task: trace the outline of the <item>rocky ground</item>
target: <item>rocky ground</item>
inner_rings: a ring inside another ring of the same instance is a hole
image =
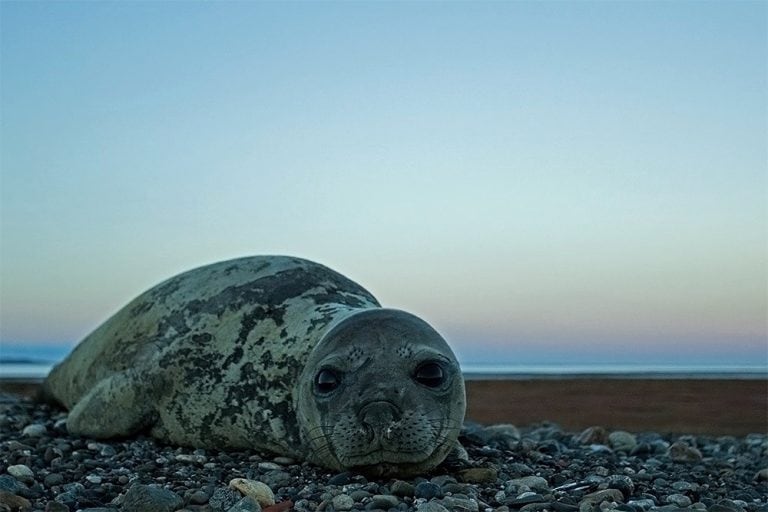
[[[284,512],[291,509],[301,512],[337,512],[363,510],[438,512],[452,511],[541,512],[680,512],[768,512],[768,436],[764,433],[738,438],[607,431],[597,426],[577,433],[564,432],[554,424],[541,424],[519,429],[504,424],[489,427],[467,424],[461,439],[468,455],[447,461],[431,475],[407,480],[375,480],[351,473],[335,473],[280,457],[265,456],[250,452],[229,452],[162,446],[147,438],[116,442],[97,442],[67,435],[65,425],[66,413],[6,395],[0,399],[0,512],[9,511],[168,512],[179,510],[206,512]]]

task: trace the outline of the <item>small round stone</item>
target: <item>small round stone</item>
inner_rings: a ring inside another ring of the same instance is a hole
[[[471,468],[463,470],[458,473],[459,478],[464,482],[476,484],[481,484],[495,482],[497,477],[497,470],[492,468],[484,467],[479,467],[477,468]]]
[[[609,444],[615,451],[629,453],[636,448],[637,444],[636,437],[631,433],[624,431],[613,431],[608,437]]]
[[[420,482],[415,486],[414,493],[414,498],[421,498],[429,500],[433,498],[442,497],[442,492],[440,486],[434,483],[430,482]]]
[[[51,473],[45,476],[43,483],[44,483],[45,487],[49,488],[55,486],[64,484],[64,478],[62,474],[56,473]]]
[[[235,489],[245,496],[250,496],[256,500],[261,507],[267,507],[275,504],[275,497],[273,492],[269,486],[262,482],[258,481],[241,478],[236,478],[229,481],[229,486],[234,489]]]
[[[349,495],[343,494],[339,494],[332,499],[331,503],[333,507],[336,511],[343,512],[348,511],[352,509],[354,505],[354,501]]]
[[[22,436],[33,437],[40,437],[46,434],[47,432],[45,425],[39,424],[31,424],[27,426],[22,430]]]
[[[400,500],[396,496],[390,495],[374,495],[372,498],[372,503],[374,508],[379,508],[385,510],[399,506]]]
[[[177,494],[167,489],[153,486],[138,484],[133,484],[126,494],[123,501],[121,511],[124,512],[172,512],[178,509],[182,505],[183,501]]]
[[[9,474],[18,480],[24,483],[30,483],[34,482],[34,473],[28,466],[21,464],[9,466],[7,469],[8,474]]]
[[[666,497],[666,502],[681,508],[685,508],[693,504],[690,498],[682,494],[672,494]]]
[[[393,495],[403,497],[410,497],[414,496],[415,488],[411,483],[401,480],[397,480],[390,486],[390,491]]]
[[[687,443],[679,441],[670,446],[668,450],[668,454],[673,461],[678,462],[698,462],[702,460],[702,454],[697,448],[690,446]]]

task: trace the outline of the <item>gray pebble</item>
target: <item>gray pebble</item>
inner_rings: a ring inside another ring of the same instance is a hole
[[[28,437],[40,437],[47,434],[47,430],[45,425],[39,424],[31,424],[27,426],[22,430],[22,435]]]
[[[228,510],[240,501],[241,497],[240,493],[228,487],[218,487],[210,497],[208,503],[211,508],[214,512],[224,512]]]
[[[28,466],[21,464],[9,466],[7,469],[8,474],[9,474],[21,482],[25,483],[30,484],[34,482],[34,474]]]
[[[336,511],[343,512],[351,510],[353,507],[355,502],[351,496],[344,494],[340,494],[332,498],[331,502],[333,507]]]
[[[479,506],[477,501],[473,499],[456,497],[457,496],[447,496],[439,500],[440,504],[452,512],[479,512]]]
[[[169,490],[152,486],[139,484],[135,484],[130,487],[123,500],[121,508],[122,512],[172,512],[179,508],[183,502],[180,496]]]
[[[415,486],[414,491],[414,497],[419,498],[427,499],[427,500],[439,497],[442,497],[442,491],[439,485],[431,482],[420,482]]]
[[[447,508],[440,504],[435,501],[428,501],[430,502],[421,503],[416,507],[417,512],[449,512]]]
[[[372,503],[374,507],[379,508],[386,510],[397,507],[400,501],[396,496],[390,495],[383,495],[374,495],[372,498]]]
[[[401,480],[397,480],[393,482],[390,488],[390,491],[393,495],[403,497],[410,497],[414,496],[415,491],[415,487],[411,483]]]
[[[609,445],[616,451],[630,453],[634,450],[637,445],[636,437],[631,433],[624,431],[613,431],[608,437]]]
[[[261,512],[261,507],[257,500],[250,496],[245,496],[226,511],[229,512]]]
[[[202,505],[208,503],[209,499],[209,495],[203,491],[194,491],[189,497],[189,503],[196,505]]]
[[[666,497],[666,503],[674,505],[681,508],[685,508],[693,504],[690,498],[682,494],[672,494]]]
[[[63,475],[56,473],[51,473],[44,478],[44,483],[45,487],[49,488],[55,486],[61,485],[65,482]]]
[[[515,490],[522,488],[527,488],[536,491],[542,491],[544,492],[549,491],[549,484],[545,478],[538,476],[527,476],[519,478],[513,479],[506,482],[506,486],[507,492],[515,492]]]
[[[261,462],[257,465],[259,469],[267,471],[281,470],[284,468],[281,465],[273,462],[267,462]]]
[[[727,499],[723,499],[708,507],[707,510],[709,512],[744,512],[744,509],[740,506],[736,504],[733,500]]]
[[[702,454],[697,448],[690,446],[687,443],[679,441],[670,446],[668,450],[668,454],[671,459],[676,462],[698,462],[702,460]]]

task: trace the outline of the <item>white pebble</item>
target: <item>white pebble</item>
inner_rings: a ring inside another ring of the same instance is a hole
[[[245,496],[250,496],[256,500],[262,507],[267,507],[275,504],[275,499],[273,491],[267,485],[262,482],[240,478],[235,478],[229,482],[229,487],[230,487],[238,491]]]
[[[29,437],[41,437],[47,433],[46,427],[41,424],[31,424],[27,426],[22,430],[22,435]]]
[[[101,484],[102,482],[102,477],[97,475],[89,475],[85,477],[87,481],[93,484]]]
[[[19,480],[23,482],[28,482],[34,479],[34,474],[31,469],[27,466],[22,464],[9,466],[7,469],[8,474]]]

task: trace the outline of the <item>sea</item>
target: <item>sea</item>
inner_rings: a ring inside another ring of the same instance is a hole
[[[517,364],[498,362],[459,361],[465,378],[475,380],[501,379],[514,380],[558,378],[628,378],[687,379],[691,378],[714,379],[768,379],[768,366],[764,364],[760,365],[703,365],[679,365],[660,363],[627,364],[583,363],[575,364],[543,361],[535,364]],[[57,362],[62,360],[72,349],[71,345],[54,344],[46,345],[25,345],[1,343],[0,348],[0,379],[7,380],[34,381],[43,379]]]

